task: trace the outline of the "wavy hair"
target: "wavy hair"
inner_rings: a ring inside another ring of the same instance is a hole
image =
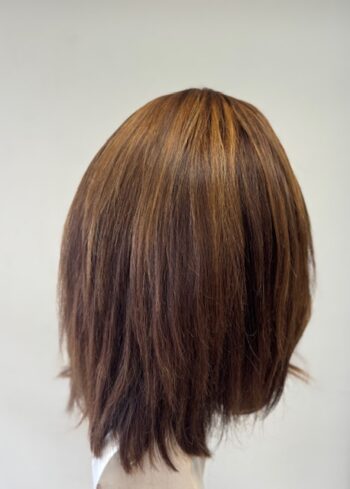
[[[70,392],[66,410],[71,411],[76,405],[83,419],[88,419],[90,448],[99,457],[108,433],[118,439],[121,464],[129,474],[135,465],[142,466],[143,455],[157,448],[168,466],[177,469],[169,455],[173,441],[187,454],[208,457],[212,455],[207,443],[209,432],[214,425],[224,428],[250,414],[266,416],[280,400],[288,373],[307,381],[307,372],[290,362],[291,356],[311,316],[312,288],[315,278],[315,263],[310,221],[302,192],[283,147],[265,116],[252,104],[208,88],[191,88],[156,97],[131,114],[107,140],[91,161],[76,191],[65,222],[61,245],[57,288],[60,350],[66,345],[68,362],[58,375],[69,378]]]

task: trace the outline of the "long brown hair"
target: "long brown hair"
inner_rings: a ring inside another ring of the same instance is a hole
[[[142,465],[143,456],[157,448],[168,465],[177,470],[168,454],[173,441],[188,455],[211,457],[206,437],[217,420],[224,427],[246,415],[256,413],[266,416],[280,399],[288,373],[306,380],[308,374],[289,360],[311,316],[312,286],[315,281],[315,263],[310,222],[302,192],[281,143],[264,115],[252,104],[208,88],[190,88],[158,97],[135,111],[109,138],[95,156],[83,176],[70,207],[63,231],[57,288],[59,309],[60,350],[66,342],[69,363],[58,375],[70,379],[69,412],[77,405],[82,419],[88,419],[90,447],[95,456],[100,456],[108,432],[119,441],[121,463],[128,473],[135,465]]]

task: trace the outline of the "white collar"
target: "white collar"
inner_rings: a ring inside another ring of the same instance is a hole
[[[104,470],[107,464],[112,457],[119,449],[119,444],[109,436],[107,438],[107,442],[104,447],[100,456],[98,457],[93,456],[91,461],[92,467],[93,489],[97,489],[97,485]]]

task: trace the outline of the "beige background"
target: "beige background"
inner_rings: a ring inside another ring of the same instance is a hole
[[[207,86],[252,102],[266,114],[284,145],[303,190],[312,221],[318,267],[318,284],[312,321],[298,348],[316,381],[311,387],[289,380],[282,403],[263,424],[223,443],[205,469],[207,489],[345,489],[350,487],[349,282],[349,164],[348,156],[349,108],[349,4],[344,1],[181,1],[34,1],[1,2],[0,24],[1,75],[0,126],[1,201],[0,370],[1,393],[0,412],[0,486],[7,489],[78,489],[91,487],[90,461],[85,426],[74,431],[75,418],[67,418],[64,409],[68,392],[66,381],[53,379],[61,364],[58,352],[55,290],[59,243],[65,215],[81,176],[97,150],[124,119],[139,106],[158,95],[193,86]]]

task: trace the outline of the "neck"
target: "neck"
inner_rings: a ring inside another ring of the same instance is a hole
[[[102,472],[98,479],[97,489],[105,489],[112,487],[116,489],[128,487],[130,489],[144,489],[145,487],[175,489],[203,489],[203,483],[202,479],[204,470],[205,458],[201,457],[191,457],[178,448],[172,450],[170,454],[171,459],[178,471],[173,471],[160,456],[159,451],[156,451],[152,465],[150,456],[147,452],[142,462],[142,468],[134,468],[130,474],[126,473],[121,464],[117,446],[110,443],[105,447],[104,454],[106,465],[103,467]]]

